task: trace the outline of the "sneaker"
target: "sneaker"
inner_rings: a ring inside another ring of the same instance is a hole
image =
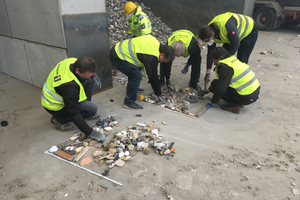
[[[98,113],[95,114],[95,115],[86,119],[87,120],[98,120],[100,118],[100,114]]]
[[[62,132],[69,131],[73,129],[73,125],[66,123],[67,124],[63,124],[58,121],[57,121],[53,116],[50,120],[52,124],[54,124],[56,127],[55,128],[60,131]]]
[[[231,112],[236,113],[234,114],[239,114],[241,109],[241,106],[236,104],[229,104],[225,105],[221,105],[221,109]]]
[[[200,91],[201,89],[201,87],[197,84],[195,85],[190,83],[189,86],[190,87],[197,91]]]
[[[144,89],[140,88],[139,87],[137,93],[143,93],[144,91]]]
[[[132,103],[124,103],[123,106],[124,108],[129,109],[135,109],[139,110],[143,109],[143,107],[134,102]]]

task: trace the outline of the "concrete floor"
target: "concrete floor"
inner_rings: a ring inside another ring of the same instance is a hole
[[[291,45],[299,45],[299,40],[294,32],[287,33],[281,32],[261,32],[257,43],[251,57],[251,67],[255,72],[263,88],[260,100],[252,105],[246,106],[239,115],[227,112],[220,109],[222,101],[209,110],[201,118],[194,119],[143,103],[144,109],[140,111],[133,111],[122,108],[122,104],[125,93],[125,86],[115,80],[113,88],[93,96],[92,101],[97,104],[99,113],[103,116],[112,115],[124,126],[113,131],[124,130],[129,125],[141,122],[157,120],[156,125],[161,128],[161,133],[170,142],[175,142],[176,154],[174,158],[169,160],[152,152],[147,156],[140,153],[121,168],[113,168],[109,174],[109,178],[123,184],[122,187],[114,185],[110,182],[43,153],[44,151],[77,133],[78,130],[63,133],[56,130],[50,122],[50,116],[42,107],[40,103],[41,89],[0,73],[0,120],[8,120],[9,126],[0,128],[0,199],[108,199],[167,199],[162,190],[168,189],[174,199],[283,199],[288,196],[292,199],[297,199],[291,197],[291,182],[296,182],[297,173],[293,168],[297,166],[296,162],[291,163],[289,158],[275,156],[273,149],[280,148],[286,152],[293,153],[294,157],[299,157],[292,149],[297,148],[296,136],[298,130],[299,108],[298,92],[299,88],[299,68],[298,49],[290,49]],[[171,82],[186,88],[189,80],[189,73],[181,76],[179,72],[184,65],[185,59],[175,59]],[[272,166],[288,163],[285,167],[289,171],[283,171],[270,167],[259,170],[250,164],[259,162],[272,162]],[[93,162],[86,167],[98,173],[103,173],[107,166],[100,166]],[[145,95],[153,91],[145,78],[140,85],[145,89]],[[206,99],[193,105],[194,109],[201,109],[206,105]],[[262,55],[258,53],[270,49],[275,53],[271,55]],[[203,86],[204,69],[202,71],[200,85]],[[108,187],[100,192],[96,190],[102,186]],[[269,43],[270,38],[277,41],[277,43]],[[280,67],[273,67],[277,63],[281,63]],[[247,175],[249,180],[241,181]],[[205,51],[202,51],[202,57],[205,58]],[[135,117],[136,114],[142,114],[142,117]],[[162,120],[168,125],[161,125]],[[249,163],[241,166],[240,162]],[[295,101],[292,105],[285,103]]]

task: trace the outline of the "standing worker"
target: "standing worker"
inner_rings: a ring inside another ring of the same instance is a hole
[[[223,43],[223,47],[230,52],[231,55],[234,55],[237,51],[237,58],[242,62],[247,64],[251,53],[255,45],[257,38],[258,34],[258,30],[257,26],[255,22],[251,17],[239,14],[232,13],[227,11],[226,13],[218,15],[207,25],[200,27],[199,33],[199,37],[202,41],[207,42],[208,46],[207,61],[207,66],[206,75],[204,79],[205,83],[208,83],[210,80],[210,72],[212,65],[212,61],[209,57],[210,52],[216,47],[216,43]]]
[[[210,92],[214,93],[210,103],[217,103],[221,98],[229,104],[223,105],[220,107],[224,110],[239,114],[242,106],[247,105],[254,103],[258,98],[260,90],[260,85],[253,72],[247,64],[240,61],[234,56],[231,55],[225,48],[221,47],[216,47],[209,55],[213,62],[216,66],[214,70],[216,75],[217,79],[213,80],[210,87],[205,91],[203,89],[201,96],[202,96]]]
[[[140,6],[136,6],[133,2],[129,1],[124,6],[124,15],[125,15],[127,19],[129,24],[128,31],[128,39],[131,39],[132,37],[136,37],[150,34],[152,29],[151,22],[147,16],[142,10]]]
[[[157,72],[158,63],[168,62],[173,60],[175,57],[173,48],[167,45],[160,44],[158,40],[154,37],[150,35],[146,35],[122,41],[113,46],[110,52],[110,58],[112,65],[123,73],[128,76],[128,81],[126,95],[123,106],[124,108],[135,109],[142,109],[144,108],[136,103],[138,89],[142,78],[140,67],[145,67],[146,72],[150,82],[158,101],[165,101],[161,95],[161,91],[160,84],[158,77]]]
[[[86,123],[85,119],[99,119],[100,116],[97,112],[97,106],[91,102],[92,91],[93,83],[94,83],[93,76],[96,70],[96,62],[91,58],[87,57],[83,57],[78,59],[74,58],[69,58],[59,62],[56,66],[50,73],[42,89],[41,102],[45,110],[52,115],[51,121],[59,131],[69,131],[74,127],[67,122],[73,122],[84,134],[99,141],[103,141],[106,137],[102,134],[95,131]]]
[[[171,36],[168,39],[168,45],[173,47],[175,52],[175,55],[178,57],[182,56],[186,58],[186,57],[190,56],[185,67],[181,71],[182,74],[186,74],[188,71],[189,66],[192,65],[191,75],[190,78],[189,87],[199,91],[200,90],[200,86],[198,84],[200,76],[201,64],[201,51],[198,43],[194,35],[191,31],[185,30],[180,30],[173,32]],[[160,80],[162,85],[164,85],[165,83],[165,79],[166,77],[166,85],[169,86],[171,85],[170,78],[172,62],[167,62],[169,63],[162,63],[160,66]]]

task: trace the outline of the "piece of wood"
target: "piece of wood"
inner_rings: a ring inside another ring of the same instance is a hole
[[[67,160],[72,161],[73,160],[73,156],[61,150],[56,151],[54,154],[56,154],[56,155],[61,157]]]
[[[89,149],[89,148],[87,145],[77,156],[74,160],[75,162],[76,160],[76,162],[80,160],[83,156]]]

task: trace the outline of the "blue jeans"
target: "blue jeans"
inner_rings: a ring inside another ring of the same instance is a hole
[[[138,67],[126,61],[124,61],[118,58],[113,57],[111,51],[110,53],[110,59],[112,64],[115,68],[119,70],[123,73],[128,77],[128,82],[127,87],[126,96],[124,99],[124,103],[132,103],[136,101],[137,97],[137,92],[140,85],[141,79],[142,81],[142,76],[141,72],[138,68]]]

